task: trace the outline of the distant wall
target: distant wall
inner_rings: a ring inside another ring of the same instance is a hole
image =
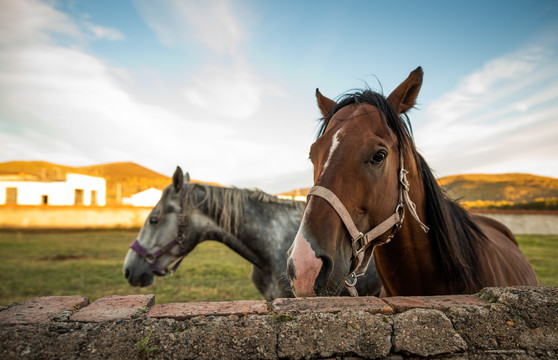
[[[152,208],[138,207],[85,207],[63,206],[54,207],[30,206],[0,206],[0,228],[11,228],[20,229],[24,228],[35,229],[80,229],[87,228],[138,228],[142,226]]]
[[[502,223],[508,227],[515,235],[528,234],[551,235],[558,235],[558,212],[553,211],[529,213],[529,212],[504,212],[477,212],[478,215],[489,217]]]
[[[102,228],[138,228],[142,226],[150,211],[151,207],[135,207],[131,206],[109,207],[41,206],[0,206],[0,228],[61,229]],[[523,212],[494,212],[477,212],[478,214],[493,218],[509,227],[514,234],[539,234],[543,235],[558,234],[558,212],[539,212],[535,213]]]

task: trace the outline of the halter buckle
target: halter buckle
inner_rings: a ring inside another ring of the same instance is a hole
[[[364,251],[364,245],[362,242],[363,237],[364,239],[364,234],[361,232],[360,231],[356,238],[355,237],[352,241],[352,248],[353,256],[355,257],[363,251]]]
[[[397,206],[395,210],[396,213],[399,213],[400,220],[399,220],[398,224],[401,224],[403,221],[405,214],[404,209],[405,205],[404,202],[400,201]]]
[[[399,220],[394,226],[391,232],[384,243],[381,245],[389,243],[394,237],[396,233],[399,229],[401,229],[405,214],[404,208],[404,204],[403,202],[399,202],[396,208],[395,212],[400,214],[399,215]]]
[[[147,263],[152,264],[156,261],[156,257],[153,254],[149,253],[145,255],[144,258]]]
[[[186,239],[186,235],[182,232],[180,232],[180,233],[177,237],[177,238],[176,242],[180,249],[181,253],[184,253],[186,250],[185,244],[184,243]]]

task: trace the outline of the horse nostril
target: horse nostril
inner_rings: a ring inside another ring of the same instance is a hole
[[[318,294],[320,289],[321,289],[327,284],[332,272],[333,268],[333,261],[328,255],[319,256],[322,261],[322,265],[319,273],[314,283],[314,291]]]
[[[130,271],[127,267],[125,270],[125,278],[128,280],[130,277]]]
[[[296,274],[294,262],[292,258],[291,257],[288,261],[287,266],[287,276],[290,281],[291,281],[296,278]]]

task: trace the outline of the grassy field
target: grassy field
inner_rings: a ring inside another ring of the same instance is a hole
[[[220,301],[240,299],[262,299],[250,280],[251,265],[239,256],[220,243],[208,242],[201,244],[183,262],[176,274],[169,278],[157,278],[152,286],[145,288],[131,288],[122,275],[122,265],[128,246],[136,236],[136,231],[116,231],[44,232],[12,232],[0,231],[0,306],[15,302],[22,302],[38,296],[61,295],[84,295],[92,301],[107,295],[155,294],[157,303],[200,301]],[[519,236],[518,240],[522,249],[535,269],[542,285],[558,286],[558,236]]]
[[[122,273],[122,264],[129,245],[137,235],[137,231],[96,231],[66,232],[21,233],[23,232],[0,232],[0,306],[13,302],[22,302],[38,296],[61,295],[84,295],[92,301],[105,295],[156,294],[156,303],[196,301],[215,301],[239,299],[263,299],[250,281],[251,264],[223,245],[215,242],[206,242],[197,247],[182,263],[179,269],[173,277],[157,278],[152,286],[144,288],[136,288],[129,286]]]

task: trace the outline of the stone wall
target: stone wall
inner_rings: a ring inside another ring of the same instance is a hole
[[[154,295],[108,296],[89,304],[86,298],[78,296],[36,298],[25,303],[12,305],[0,311],[0,359],[126,359],[130,358],[173,359],[392,359],[423,358],[478,359],[557,359],[558,353],[558,287],[511,287],[507,288],[488,288],[475,295],[420,297],[394,297],[382,299],[374,297],[344,298],[278,299],[272,302],[258,301],[243,301],[212,303],[194,303],[154,304]]]

